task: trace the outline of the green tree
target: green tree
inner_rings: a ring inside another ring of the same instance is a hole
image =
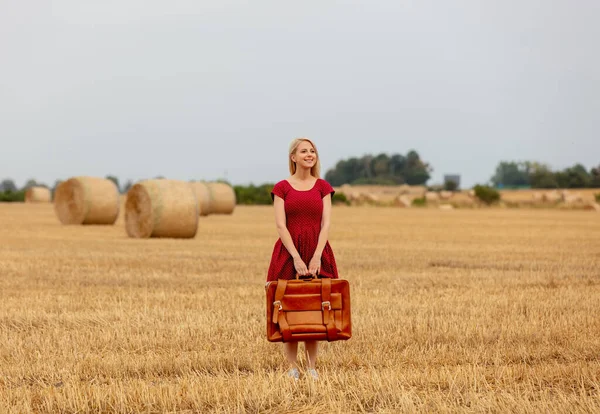
[[[592,178],[583,165],[579,164],[574,165],[574,166],[557,173],[557,180],[561,188],[583,188],[590,187],[592,182]]]
[[[406,165],[406,159],[403,155],[399,154],[395,154],[391,156],[389,164],[390,168],[390,175],[394,177],[396,177],[405,169]],[[403,181],[398,184],[401,184],[405,181],[401,180]]]
[[[16,185],[12,179],[4,179],[0,184],[0,191],[5,191],[16,192],[18,189]]]
[[[594,168],[591,169],[590,174],[591,181],[590,186],[594,188],[600,188],[600,164],[598,167]]]
[[[529,173],[529,180],[531,187],[536,188],[559,188],[555,173],[551,170],[549,166],[539,163],[535,162],[530,164]]]
[[[39,185],[35,179],[29,179],[27,181],[22,189],[24,191],[28,190],[29,188],[38,186]]]
[[[398,154],[389,155],[382,153],[375,156],[371,155],[365,155],[360,158],[350,158],[346,160],[340,160],[334,168],[326,172],[325,179],[335,186],[346,184],[379,184],[390,185],[406,183],[415,185],[420,184],[424,184],[430,177],[429,173],[433,170],[429,165],[421,160],[419,155],[416,151],[412,150],[405,156]]]
[[[390,160],[387,154],[382,153],[373,158],[371,162],[371,168],[375,175],[380,177],[385,176],[389,176],[390,168]]]
[[[494,174],[491,179],[492,184],[496,187],[517,186],[525,186],[529,185],[529,164],[524,162],[511,162],[501,161],[498,165]]]

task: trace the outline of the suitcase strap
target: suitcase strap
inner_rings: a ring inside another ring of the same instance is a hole
[[[327,278],[322,279],[321,290],[322,308],[323,318],[323,322],[327,329],[327,341],[333,341],[337,339],[337,331],[335,325],[335,318],[331,306],[331,279]]]
[[[274,305],[273,318],[272,322],[278,324],[283,337],[283,342],[289,342],[292,338],[292,334],[288,323],[285,317],[285,313],[283,311],[282,304],[281,302],[284,296],[287,285],[287,280],[280,279],[278,280],[273,305]]]

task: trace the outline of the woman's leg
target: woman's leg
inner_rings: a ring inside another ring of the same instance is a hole
[[[290,364],[291,368],[296,368],[298,367],[297,362],[297,356],[298,342],[287,342],[285,343],[284,344],[284,351],[287,359]]]
[[[314,340],[310,341],[305,341],[306,359],[307,357],[308,364],[308,368],[316,369],[315,368],[315,367],[318,351],[318,341]]]

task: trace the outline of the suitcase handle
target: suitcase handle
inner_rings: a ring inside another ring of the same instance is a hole
[[[296,280],[311,281],[320,278],[320,275],[315,276],[310,274],[308,275],[302,276],[298,273],[295,274],[295,278]]]

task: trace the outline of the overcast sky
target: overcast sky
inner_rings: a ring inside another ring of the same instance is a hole
[[[413,148],[435,168],[429,184],[440,182],[445,173],[461,173],[463,187],[488,180],[500,160],[537,160],[559,169],[581,162],[588,168],[600,164],[600,0],[465,0],[273,1],[23,0],[0,0],[0,178],[13,178],[20,187],[30,177],[47,183],[77,175],[117,175],[122,182],[158,176],[185,180],[226,178],[235,184],[274,182],[287,177],[287,147],[292,138],[305,135],[317,142],[324,172],[341,159],[368,154],[403,153]]]

